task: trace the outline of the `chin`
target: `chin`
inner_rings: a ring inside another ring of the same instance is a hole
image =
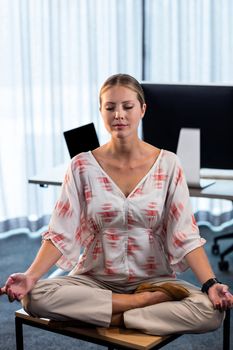
[[[119,132],[113,135],[113,136],[118,139],[126,139],[133,136],[132,135],[132,134],[128,132],[127,133],[125,132]]]

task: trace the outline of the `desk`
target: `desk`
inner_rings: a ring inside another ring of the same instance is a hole
[[[214,172],[211,168],[209,174],[207,169],[202,169],[201,174],[205,179],[209,178],[214,179],[215,183],[203,189],[195,188],[189,188],[190,196],[195,197],[210,198],[230,200],[233,201],[233,177],[230,170],[227,174],[223,173],[221,179],[219,173]],[[34,184],[38,184],[43,187],[43,186],[54,185],[59,186],[61,185],[68,165],[66,164],[61,164],[61,165],[54,167],[47,171],[42,172],[39,174],[29,178],[27,182]]]
[[[38,184],[43,187],[43,186],[54,185],[59,186],[62,184],[64,177],[66,171],[68,167],[68,164],[61,164],[59,165],[54,167],[46,171],[42,171],[42,172],[36,175],[29,178],[28,181],[30,183],[34,184]]]

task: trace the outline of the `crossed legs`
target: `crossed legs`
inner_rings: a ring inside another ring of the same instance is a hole
[[[109,327],[109,325],[119,325],[123,324],[128,328],[134,328],[150,334],[162,335],[176,333],[193,333],[206,332],[218,328],[221,324],[224,317],[224,313],[214,310],[207,296],[202,293],[196,288],[189,284],[184,286],[190,290],[190,296],[180,301],[171,301],[167,295],[161,292],[145,292],[137,294],[121,293],[105,289],[102,284],[89,278],[85,281],[81,281],[77,278],[68,276],[58,278],[39,281],[33,290],[23,301],[23,308],[33,316],[44,317],[59,320],[69,320],[73,319],[82,321],[105,327]]]

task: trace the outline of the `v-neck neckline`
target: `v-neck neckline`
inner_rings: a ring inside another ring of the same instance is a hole
[[[88,152],[92,159],[101,171],[108,179],[113,185],[121,194],[124,198],[124,199],[128,199],[141,185],[146,179],[157,165],[158,162],[162,155],[163,151],[163,149],[161,149],[159,154],[155,160],[151,167],[148,171],[139,181],[129,194],[126,196],[125,194],[118,185],[112,178],[103,168],[93,154],[92,151],[90,151]]]

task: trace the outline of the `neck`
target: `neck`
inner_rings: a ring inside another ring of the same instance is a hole
[[[121,159],[131,159],[139,156],[141,150],[141,146],[142,142],[138,137],[137,139],[130,140],[117,140],[113,139],[106,145],[106,149],[112,157]]]

